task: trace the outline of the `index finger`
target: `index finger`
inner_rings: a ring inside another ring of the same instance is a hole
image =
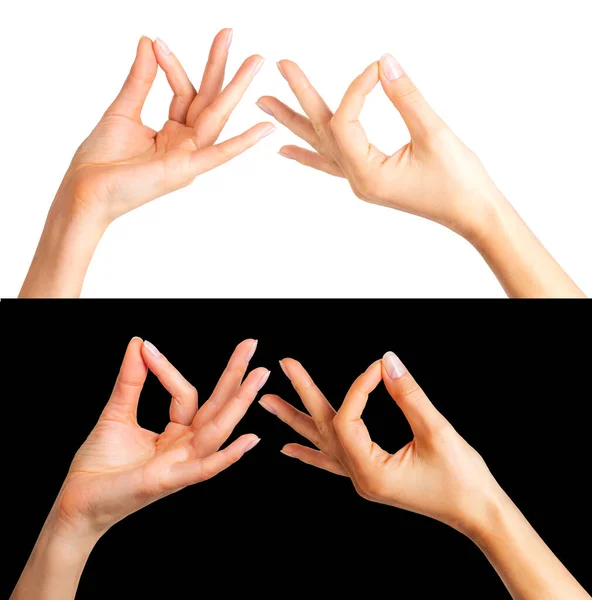
[[[332,120],[332,128],[341,151],[347,159],[354,163],[367,160],[370,148],[370,144],[366,134],[361,124],[358,120],[367,95],[372,91],[379,81],[378,63],[374,62],[360,75],[352,82],[345,94]]]
[[[358,456],[366,456],[373,445],[369,432],[361,417],[370,393],[375,389],[382,378],[382,372],[381,361],[379,360],[373,363],[364,373],[357,378],[350,388],[334,420],[336,432],[343,447],[350,459],[354,459]]]

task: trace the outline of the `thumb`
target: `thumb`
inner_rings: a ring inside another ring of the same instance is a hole
[[[402,411],[413,431],[414,435],[420,438],[429,436],[439,429],[442,425],[447,423],[446,419],[437,410],[410,374],[397,355],[389,351],[384,356],[382,360],[382,368],[383,380],[389,393]]]
[[[429,105],[395,58],[389,54],[384,54],[379,61],[379,73],[382,86],[386,94],[400,113],[408,128],[412,138],[419,138],[424,137],[432,130],[446,126],[442,120]]]

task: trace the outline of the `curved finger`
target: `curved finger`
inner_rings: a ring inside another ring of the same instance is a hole
[[[303,110],[310,118],[314,124],[322,126],[328,124],[331,119],[333,114],[323,99],[297,64],[289,60],[281,60],[277,64],[279,70],[282,75],[287,81],[296,97]]]
[[[184,124],[186,120],[187,114],[192,102],[196,95],[195,89],[177,57],[171,51],[165,42],[156,37],[153,45],[156,58],[160,66],[164,72],[174,95],[169,110],[169,119]]]
[[[412,138],[419,138],[428,134],[435,129],[445,127],[444,122],[431,107],[393,56],[385,53],[380,59],[379,75],[382,86],[387,96],[401,115],[410,132]]]
[[[200,86],[191,106],[187,118],[187,125],[193,127],[197,119],[206,107],[210,105],[220,92],[223,85],[226,66],[228,56],[228,52],[232,39],[233,29],[222,29],[215,37],[212,44]]]
[[[164,387],[172,396],[170,408],[170,418],[172,422],[184,425],[190,425],[197,411],[198,405],[198,395],[197,391],[151,342],[144,341],[142,348],[142,355],[149,368],[156,376]]]
[[[135,59],[128,76],[118,96],[107,110],[105,115],[120,115],[140,122],[142,108],[156,76],[158,66],[151,40],[143,35],[139,42]]]
[[[147,376],[148,369],[142,355],[142,338],[134,337],[128,344],[111,396],[101,416],[114,420],[123,420],[136,422],[138,404],[141,392]]]
[[[245,414],[259,391],[265,384],[269,377],[271,371],[261,367],[254,370],[247,376],[237,392],[230,398],[210,420],[200,425],[200,448],[212,448],[212,451],[220,447],[230,435],[235,427]]]
[[[184,487],[210,479],[238,461],[245,453],[253,448],[261,440],[255,434],[247,434],[240,437],[224,449],[214,453],[204,458],[197,459],[174,463],[171,467],[167,479],[167,485],[172,489],[180,489]]]
[[[374,445],[367,429],[361,417],[370,393],[375,389],[382,379],[381,361],[379,360],[373,363],[364,373],[357,378],[350,388],[334,420],[335,430],[340,442],[348,457],[359,466],[363,463],[370,454]]]
[[[314,420],[310,416],[299,410],[278,396],[273,394],[267,394],[259,400],[259,404],[266,410],[272,414],[277,416],[280,420],[292,428],[292,429],[318,447],[320,446],[320,434]]]
[[[211,146],[206,147],[194,152],[189,165],[190,173],[190,177],[195,177],[216,167],[232,159],[252,147],[263,138],[275,131],[275,127],[272,123],[266,122],[256,125],[243,133],[224,142]]]
[[[358,120],[366,97],[379,82],[378,67],[376,62],[370,65],[365,71],[352,82],[345,94],[331,122],[332,130],[343,154],[352,164],[357,165],[365,164],[373,147],[369,143],[367,136],[361,124]]]
[[[232,112],[240,101],[254,77],[261,67],[264,61],[263,57],[255,55],[246,59],[231,81],[208,107],[204,109],[194,125],[198,141],[200,147],[208,146],[214,143],[220,134]]]
[[[316,385],[309,374],[299,362],[290,358],[285,358],[280,361],[280,365],[284,373],[291,382],[306,408],[314,420],[319,423],[331,421],[335,415],[335,411],[324,395]]]
[[[444,416],[437,410],[395,353],[389,351],[384,356],[382,360],[383,379],[388,392],[400,408],[408,421],[413,431],[414,435],[418,437],[427,436],[443,425],[448,423]]]
[[[285,455],[299,460],[305,463],[328,471],[335,474],[343,476],[348,476],[348,474],[339,462],[331,458],[322,452],[299,444],[292,443],[284,446],[281,452]]]
[[[336,165],[318,153],[301,147],[288,145],[281,148],[279,152],[281,156],[294,160],[301,164],[329,174],[338,177],[344,178],[345,176],[342,170]]]
[[[273,116],[276,120],[313,147],[318,145],[318,137],[310,120],[292,109],[274,97],[264,96],[257,101],[257,106],[267,114]]]
[[[209,399],[206,401],[198,412],[194,420],[194,425],[198,426],[213,416],[226,401],[238,391],[249,364],[257,348],[258,341],[253,339],[247,339],[238,344],[231,356],[224,371],[219,379],[217,384]]]

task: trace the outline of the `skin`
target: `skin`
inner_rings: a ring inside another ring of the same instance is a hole
[[[238,345],[210,398],[198,409],[198,392],[162,354],[153,351],[150,344],[134,337],[128,346],[113,392],[94,429],[74,457],[67,476],[11,598],[15,600],[46,600],[74,598],[82,570],[95,544],[110,527],[128,515],[155,501],[186,487],[213,477],[236,462],[260,440],[255,434],[243,435],[220,450],[267,380],[270,371],[263,368],[254,369],[243,379],[256,346],[256,340],[246,340]],[[140,393],[150,369],[171,394],[170,422],[161,434],[142,428],[137,421],[137,409]]]
[[[398,64],[399,77],[391,80],[384,56],[381,61],[372,63],[348,88],[338,109],[333,113],[296,63],[288,60],[279,61],[278,66],[305,114],[296,112],[275,97],[265,96],[259,99],[258,106],[311,146],[314,150],[291,145],[281,147],[280,154],[307,166],[347,180],[356,196],[365,201],[410,213],[438,222],[466,238],[482,255],[510,297],[582,297],[583,293],[545,249],[497,188],[474,153],[465,146],[434,111]],[[359,120],[365,97],[379,82],[408,127],[411,140],[392,156],[388,156],[370,143]]]
[[[545,544],[496,481],[482,458],[454,429],[428,398],[397,358],[399,368],[394,377],[389,369],[387,356],[375,362],[354,382],[338,411],[334,409],[299,362],[288,358],[280,363],[306,408],[309,414],[300,411],[277,395],[265,395],[260,401],[261,405],[313,444],[315,448],[293,443],[285,445],[282,452],[307,464],[350,478],[357,492],[365,499],[422,514],[448,524],[473,540],[484,553],[516,600],[537,600],[544,598],[577,600],[591,598]],[[361,416],[369,395],[382,380],[409,423],[414,438],[394,454],[389,454],[372,440]]]
[[[224,75],[232,31],[224,28],[214,39],[200,88],[196,91],[176,56],[161,42],[144,37],[139,41],[136,58],[120,93],[90,135],[78,149],[54,199],[35,255],[20,294],[21,297],[55,296],[79,296],[88,266],[98,243],[109,224],[118,217],[154,199],[190,184],[197,176],[226,162],[248,149],[274,130],[273,124],[264,122],[233,138],[219,144],[215,143],[232,112],[239,102],[263,62],[263,57],[256,55],[247,58],[229,84],[223,89]],[[141,122],[142,108],[156,76],[159,67],[164,71],[174,94],[170,107],[168,119],[160,131],[154,131]]]

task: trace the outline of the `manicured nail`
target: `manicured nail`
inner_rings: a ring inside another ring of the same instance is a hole
[[[156,38],[157,43],[160,47],[165,55],[170,55],[171,51],[167,44],[162,40],[160,38]]]
[[[256,105],[264,112],[269,115],[273,116],[273,113],[269,109],[259,102],[257,102]]]
[[[253,70],[253,75],[256,75],[260,70],[264,62],[264,58],[262,56],[259,61],[255,67],[254,72]]]
[[[283,157],[288,159],[293,160],[293,157],[285,153],[286,152],[282,149],[281,148],[278,152],[279,155]],[[280,363],[281,365],[281,360]]]
[[[155,358],[159,358],[161,355],[160,351],[150,342],[146,340],[144,342],[144,346]]]
[[[229,29],[227,36],[226,45],[227,50],[230,46],[232,41],[233,35],[233,28]]]
[[[249,362],[252,358],[257,348],[258,342],[258,340],[253,340],[251,348],[247,357],[247,362]]]
[[[287,77],[280,62],[278,62],[276,63],[279,71],[284,78],[285,79],[287,80]]]
[[[381,57],[380,62],[381,66],[384,72],[385,76],[388,81],[392,81],[396,80],[401,77],[404,73],[403,69],[399,63],[391,54],[385,54]]]
[[[383,357],[384,366],[388,376],[392,379],[397,379],[408,373],[405,367],[401,361],[395,353],[388,351]]]
[[[270,371],[268,369],[262,376],[258,384],[258,392],[264,386],[268,379],[270,375]]]
[[[285,367],[281,359],[279,362],[279,363],[282,370],[288,379],[291,381],[291,380],[290,376]]]
[[[267,129],[261,134],[260,139],[261,139],[268,136],[275,131],[276,127],[272,124],[270,123]]]
[[[260,438],[257,438],[250,443],[245,450],[245,452],[247,452],[252,449],[260,442]]]
[[[282,448],[281,453],[287,456],[292,458],[296,458],[295,454],[294,454],[289,451]]]
[[[276,411],[268,404],[262,400],[259,400],[259,403],[265,410],[274,415],[277,415]]]

